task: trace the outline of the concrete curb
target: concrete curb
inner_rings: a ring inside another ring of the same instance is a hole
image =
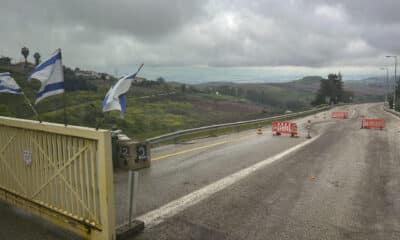
[[[143,231],[145,226],[144,227],[144,222],[139,220],[134,220],[131,225],[130,227],[126,224],[120,227],[116,230],[116,239],[119,240],[123,240],[134,237]]]
[[[400,113],[395,111],[391,109],[389,109],[385,106],[384,105],[383,110],[392,114],[398,117],[400,117]]]

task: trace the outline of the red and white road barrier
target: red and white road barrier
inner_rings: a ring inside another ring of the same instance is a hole
[[[335,118],[346,119],[348,118],[348,112],[344,111],[340,112],[332,112],[331,116],[333,117],[331,118]]]
[[[297,124],[293,122],[285,121],[273,121],[272,124],[272,131],[274,135],[289,134],[293,137],[297,136],[298,135],[297,128]]]
[[[377,129],[381,129],[385,128],[385,120],[382,118],[364,118],[363,120],[362,118],[362,123],[361,128],[365,128],[370,129],[374,128]]]

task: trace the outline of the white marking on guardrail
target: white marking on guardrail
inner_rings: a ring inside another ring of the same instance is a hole
[[[258,170],[294,152],[318,139],[319,135],[311,139],[299,144],[280,153],[239,171],[223,178],[202,188],[182,197],[156,209],[140,216],[137,218],[145,223],[146,228],[151,228],[159,224],[168,218],[173,216],[189,207],[194,205],[216,193],[226,188],[243,179]]]

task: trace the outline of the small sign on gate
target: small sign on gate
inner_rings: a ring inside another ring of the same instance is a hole
[[[119,166],[125,169],[133,170],[137,170],[150,167],[150,148],[148,143],[141,143],[134,141],[131,140],[127,141],[119,141],[117,149],[118,153],[118,162]]]
[[[32,161],[32,152],[29,150],[24,150],[23,153],[23,159],[26,165],[29,166],[31,165]]]
[[[137,162],[141,160],[147,160],[148,157],[147,152],[147,145],[143,144],[138,144],[137,147],[136,152],[137,150],[137,159],[135,161]]]

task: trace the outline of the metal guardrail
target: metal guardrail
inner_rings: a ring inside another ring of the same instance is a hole
[[[207,126],[196,128],[181,130],[151,138],[147,139],[146,141],[152,144],[156,143],[170,139],[176,138],[176,137],[203,131],[219,129],[236,126],[244,125],[248,124],[263,123],[261,122],[276,120],[288,118],[295,117],[307,114],[311,114],[330,109],[332,106],[324,106],[326,107],[317,108],[301,112],[294,113],[281,115],[265,118],[251,120],[235,122],[232,123],[218,124]]]

